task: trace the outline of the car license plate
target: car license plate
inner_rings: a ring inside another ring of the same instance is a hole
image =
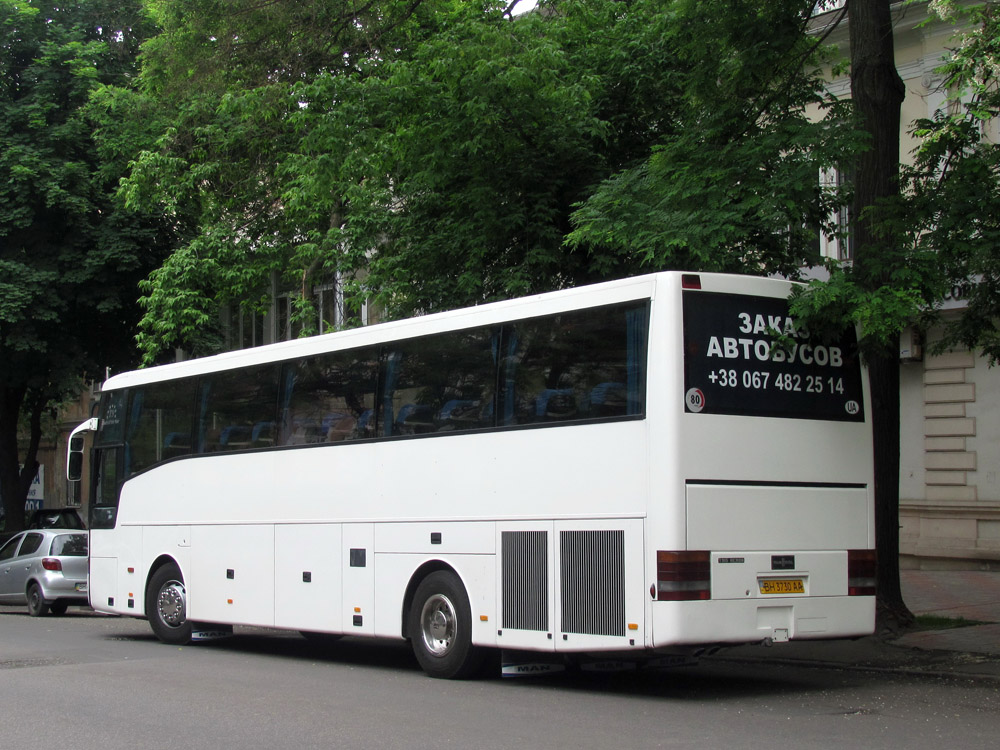
[[[88,589],[88,584],[85,582],[75,584],[75,590],[78,592],[85,593]]]
[[[803,579],[758,579],[760,593],[765,595],[784,594],[804,594],[805,592]]]

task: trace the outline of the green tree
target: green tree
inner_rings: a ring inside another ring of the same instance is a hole
[[[890,630],[909,625],[913,618],[902,598],[899,581],[899,367],[897,347],[900,333],[908,325],[945,325],[938,350],[957,344],[982,351],[995,363],[1000,351],[996,320],[1000,319],[1000,266],[998,260],[1000,189],[1000,146],[984,136],[999,116],[1000,25],[996,2],[963,11],[956,2],[936,2],[929,9],[932,17],[955,23],[957,45],[942,68],[951,100],[949,110],[911,125],[920,142],[913,165],[899,169],[900,106],[904,93],[894,63],[889,3],[884,0],[850,0],[852,95],[870,139],[854,163],[856,173],[851,230],[855,256],[853,264],[831,264],[829,281],[813,281],[806,293],[793,300],[793,308],[814,330],[856,324],[870,366],[876,462],[876,534],[879,553],[879,626]],[[968,304],[960,313],[943,320],[940,311],[945,297],[955,286],[968,290]]]
[[[851,96],[870,141],[856,159],[854,195],[851,207],[855,219],[852,230],[855,253],[853,273],[860,290],[898,313],[897,300],[910,294],[912,286],[901,284],[897,272],[911,268],[898,262],[898,239],[895,230],[883,221],[882,206],[899,195],[899,148],[901,108],[906,89],[895,67],[892,20],[888,0],[855,0],[850,7]],[[872,405],[873,447],[875,463],[875,536],[880,558],[877,595],[881,618],[898,619],[904,626],[912,618],[902,599],[898,570],[899,544],[899,476],[900,452],[899,395],[899,356],[892,340],[875,343],[869,339],[867,347]]]
[[[904,201],[899,211],[905,241],[910,248],[930,259],[943,278],[933,305],[924,307],[925,326],[931,322],[944,325],[944,335],[937,345],[938,352],[955,345],[981,351],[995,365],[1000,356],[1000,138],[1000,3],[990,2],[968,8],[956,2],[938,2],[931,10],[963,31],[957,34],[949,57],[940,68],[949,105],[933,117],[916,121],[912,131],[921,140],[914,163],[903,170]],[[959,315],[942,318],[938,313],[942,296],[956,288],[962,290],[966,304]],[[935,313],[927,320],[927,311]]]
[[[319,77],[341,78],[363,76],[368,68],[406,48],[408,38],[433,33],[435,23],[429,0],[355,4],[346,0],[265,0],[148,0],[147,4],[162,32],[144,45],[139,91],[103,90],[99,97],[110,105],[150,110],[157,129],[136,152],[122,195],[129,206],[162,212],[174,221],[180,238],[178,249],[143,285],[145,313],[139,344],[149,362],[175,345],[201,355],[219,348],[219,307],[233,304],[264,305],[274,277],[297,287],[309,287],[324,270],[337,270],[326,233],[337,226],[341,196],[326,193],[316,206],[289,210],[296,197],[289,187],[295,176],[285,165],[309,134],[300,130],[294,117],[306,103],[298,91]],[[341,150],[333,140],[325,144],[321,159],[338,160]],[[103,137],[119,138],[113,127]]]
[[[805,34],[815,3],[792,0],[765,3],[698,2],[680,0],[669,3],[635,4],[647,10],[628,19],[603,68],[612,79],[608,92],[628,91],[630,80],[659,82],[657,127],[650,131],[640,153],[609,176],[579,206],[571,218],[575,227],[568,239],[571,248],[584,248],[607,268],[614,257],[628,270],[689,269],[796,276],[806,259],[811,259],[820,226],[829,230],[828,218],[843,198],[836,190],[820,190],[817,174],[843,161],[858,147],[848,106],[823,97],[820,75],[821,42]],[[807,106],[816,105],[825,116],[814,122],[807,114]]]
[[[330,203],[328,196],[340,198],[341,223],[327,235],[328,242],[342,250],[351,270],[363,270],[364,289],[392,316],[442,309],[537,291],[588,278],[585,260],[566,253],[562,246],[571,207],[603,173],[601,143],[606,126],[596,114],[592,98],[597,82],[590,70],[577,69],[560,36],[560,20],[535,14],[512,22],[500,8],[469,7],[439,15],[440,28],[405,54],[374,66],[366,75],[347,79],[324,76],[299,92],[308,105],[295,114],[294,123],[307,136],[285,169],[294,174],[288,205],[296,211]],[[338,157],[324,159],[333,143]]]
[[[91,137],[94,125],[85,114],[89,95],[101,82],[125,85],[134,75],[137,46],[149,28],[136,3],[99,0],[67,2],[0,0],[0,305],[0,488],[7,530],[21,528],[26,494],[38,467],[36,457],[43,417],[87,378],[134,360],[129,332],[136,324],[136,284],[162,259],[163,231],[155,221],[118,212],[111,198],[118,178],[114,159],[103,160]],[[24,451],[18,451],[18,425],[25,425],[28,437]]]
[[[202,353],[213,348],[209,330],[221,305],[265,299],[274,274],[306,300],[309,284],[338,273],[394,317],[670,267],[795,273],[837,196],[817,188],[818,168],[841,160],[852,144],[844,108],[819,96],[818,45],[804,34],[812,3],[796,0],[775,2],[555,0],[513,20],[504,4],[384,3],[349,24],[331,24],[341,37],[289,32],[300,24],[312,29],[315,12],[350,14],[338,3],[221,3],[208,0],[165,0],[154,4],[165,33],[144,47],[143,95],[159,98],[167,112],[160,136],[138,156],[123,190],[131,205],[157,206],[189,228],[186,241],[144,287],[147,312],[139,341],[149,360],[176,344]],[[829,111],[820,124],[806,119],[804,105],[820,101]]]
[[[363,79],[319,80],[300,96],[310,104],[293,117],[311,136],[295,163],[297,197],[313,206],[331,191],[348,201],[337,243],[364,253],[365,287],[393,315],[440,309],[663,268],[685,268],[796,273],[837,195],[822,192],[816,182],[820,167],[842,160],[853,146],[845,108],[819,95],[818,44],[805,36],[811,2],[750,2],[561,0],[542,4],[542,12],[511,20],[501,7],[457,13],[407,55],[383,64]],[[805,117],[806,104],[828,106],[827,118],[817,124]],[[343,158],[323,160],[323,148],[331,143],[344,144]]]

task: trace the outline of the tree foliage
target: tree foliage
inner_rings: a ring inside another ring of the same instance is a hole
[[[136,283],[161,261],[162,227],[147,217],[127,216],[115,210],[112,198],[119,173],[113,159],[103,160],[91,136],[94,125],[85,112],[90,94],[100,84],[126,85],[134,77],[137,46],[150,29],[136,2],[57,2],[4,0],[0,2],[0,309],[0,488],[9,529],[22,524],[24,497],[37,468],[36,456],[43,416],[85,377],[132,359],[129,331],[135,328]],[[18,452],[18,423],[28,425],[27,450]]]
[[[818,169],[841,158],[853,145],[846,110],[830,102],[823,122],[808,121],[803,107],[819,101],[818,44],[804,34],[812,2],[550,0],[535,13],[512,18],[506,5],[440,1],[371,3],[353,17],[354,4],[161,0],[152,4],[165,33],[144,47],[143,92],[163,105],[161,133],[137,158],[123,191],[132,205],[158,206],[188,228],[185,243],[145,286],[147,313],[140,342],[149,359],[173,344],[204,352],[212,343],[201,338],[220,304],[265,299],[273,277],[305,299],[309,284],[338,275],[391,315],[441,309],[649,270],[680,267],[794,273],[837,196],[816,187]],[[316,35],[317,17],[336,32]]]
[[[633,80],[658,83],[647,95],[651,126],[642,153],[602,182],[574,213],[570,245],[622,260],[629,270],[675,268],[797,276],[821,227],[830,230],[828,219],[842,194],[818,187],[819,171],[844,162],[857,147],[848,106],[823,97],[818,68],[822,50],[818,41],[805,33],[814,3],[787,0],[769,3],[690,2],[650,3],[644,13],[632,14],[613,32],[606,69],[613,78],[611,91],[627,90]],[[810,104],[820,108],[825,117],[816,122],[806,114]]]
[[[993,2],[963,10],[956,2],[933,3],[936,14],[969,31],[959,34],[949,57],[939,70],[948,94],[948,108],[914,124],[914,133],[920,140],[914,164],[902,174],[908,193],[902,217],[910,247],[930,258],[942,277],[932,309],[939,309],[941,298],[957,289],[966,304],[960,315],[947,317],[939,349],[957,345],[982,351],[994,365],[1000,357],[1000,137],[1000,4]]]
[[[600,147],[606,126],[594,112],[593,91],[598,85],[592,72],[579,68],[556,34],[552,17],[530,16],[511,23],[499,10],[461,9],[442,21],[442,27],[405,57],[378,63],[367,76],[341,80],[326,75],[301,92],[310,105],[296,114],[296,125],[310,135],[290,165],[298,173],[293,185],[301,202],[321,203],[325,191],[339,200],[344,222],[332,232],[336,246],[354,251],[354,262],[365,271],[364,286],[393,315],[440,309],[532,292],[588,278],[586,259],[566,253],[562,245],[572,205],[601,173],[607,158]],[[323,159],[324,146],[336,142],[341,158]]]
[[[996,332],[1000,313],[1000,222],[1000,140],[997,129],[1000,118],[1000,7],[994,2],[976,6],[940,0],[929,5],[930,20],[948,22],[956,29],[953,45],[938,71],[948,104],[932,116],[907,124],[917,143],[912,162],[899,167],[899,196],[866,209],[874,217],[872,238],[863,264],[830,264],[830,280],[812,282],[809,291],[794,302],[799,314],[810,317],[814,328],[857,324],[866,353],[894,352],[900,331],[912,323],[924,329],[940,324],[945,330],[935,347],[939,350],[958,345],[984,352],[994,363],[1000,354],[1000,335]],[[964,307],[944,313],[942,304],[957,293],[964,298]]]
[[[335,0],[302,3],[295,0],[237,0],[152,0],[148,4],[162,31],[144,45],[140,90],[126,94],[111,87],[100,94],[108,101],[151,110],[157,129],[140,145],[122,194],[129,206],[162,211],[176,223],[180,240],[178,250],[143,285],[146,313],[139,343],[150,361],[169,346],[182,345],[199,354],[219,346],[215,325],[221,304],[263,305],[274,277],[303,286],[326,259],[316,260],[331,247],[315,241],[330,228],[339,198],[323,196],[321,208],[290,210],[290,184],[297,176],[285,166],[305,135],[295,123],[295,116],[305,104],[298,90],[322,76],[357,77],[375,60],[388,58],[433,21],[424,10],[425,1],[355,3]],[[337,158],[338,145],[331,141],[323,158]]]

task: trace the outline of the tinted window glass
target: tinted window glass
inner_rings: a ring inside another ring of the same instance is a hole
[[[273,446],[276,427],[278,398],[278,367],[273,365],[224,372],[203,377],[200,390],[199,452],[226,451]]]
[[[122,390],[104,392],[101,397],[100,421],[96,441],[96,445],[111,445],[121,443],[124,435],[125,411],[125,400],[126,392]]]
[[[16,536],[6,542],[0,549],[0,561],[13,558],[22,536]]]
[[[118,456],[121,448],[114,449],[103,449],[100,453],[98,463],[97,490],[97,505],[106,506],[117,506],[118,500],[118,492],[120,484],[118,472]]]
[[[129,414],[127,422],[127,458],[126,477],[136,473],[160,461],[186,454],[191,452],[192,411],[195,397],[195,382],[192,378],[153,384],[131,390]]]
[[[531,424],[640,415],[644,412],[645,373],[648,311],[644,304],[607,307],[518,322],[509,327],[503,343],[504,356],[501,425]]]
[[[846,329],[837,341],[825,342],[813,337],[790,316],[787,299],[688,290],[683,293],[684,324],[685,410],[690,413],[744,415],[860,422],[864,420],[862,379],[854,329]],[[776,344],[777,334],[785,335],[791,343],[786,348]]]
[[[282,372],[282,379],[285,386],[285,403],[281,413],[278,441],[280,445],[299,445],[361,439],[374,436],[375,422],[375,388],[378,356],[373,348],[326,354],[286,364]]]
[[[43,540],[43,535],[36,533],[30,533],[26,535],[17,556],[20,557],[33,554],[39,549]]]
[[[400,342],[393,345],[386,358],[383,397],[381,404],[383,435],[409,435],[475,429],[493,426],[496,369],[494,349],[495,334],[489,329],[472,329]]]
[[[88,554],[87,536],[84,534],[64,534],[56,536],[53,540],[50,554],[57,556],[74,556],[83,557]]]

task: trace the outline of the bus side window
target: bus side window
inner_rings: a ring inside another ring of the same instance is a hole
[[[220,452],[249,449],[256,447],[267,447],[266,437],[261,443],[261,433],[266,431],[267,425],[276,421],[278,402],[278,367],[274,365],[264,365],[204,376],[201,380],[198,440],[198,452]],[[256,429],[258,443],[253,442]]]
[[[505,357],[502,369],[502,425],[532,424],[621,417],[643,413],[647,313],[645,307],[618,305],[523,321],[508,326],[502,347]]]
[[[494,330],[487,328],[478,328],[436,335],[398,342],[386,358],[382,403],[384,416],[383,435],[396,436],[472,430],[493,426],[495,378]]]
[[[377,369],[377,353],[373,348],[329,353],[285,364],[282,371],[283,392],[281,414],[277,431],[277,444],[283,446],[350,441],[372,437],[374,428],[375,380]]]
[[[187,378],[148,385],[131,390],[126,428],[126,477],[144,470],[159,462],[191,453],[192,409],[195,391],[195,379]]]

